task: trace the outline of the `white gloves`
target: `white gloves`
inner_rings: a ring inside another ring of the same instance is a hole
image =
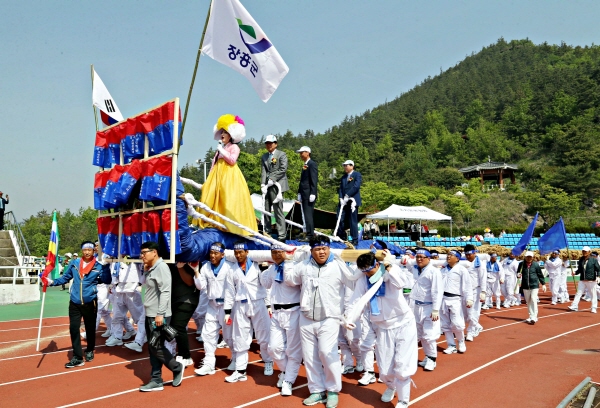
[[[53,282],[53,280],[49,277],[46,278],[47,284],[47,286],[52,286]]]
[[[546,285],[542,285],[542,291],[545,293],[547,290]]]
[[[356,328],[356,324],[352,323],[346,323],[345,326],[346,329],[350,330],[354,330]]]
[[[268,186],[263,184],[261,184],[261,192],[264,194],[266,194],[268,189]]]
[[[301,202],[302,201],[301,194],[298,194],[297,198],[299,199],[297,200]]]
[[[473,302],[472,300],[468,300],[466,303],[466,307],[469,308],[471,308],[473,306]]]
[[[315,195],[311,194],[309,197],[309,202],[311,202],[311,203],[315,201],[316,197]]]
[[[217,147],[217,151],[218,149],[219,153],[224,153],[225,151],[225,150],[221,142],[220,141]]]
[[[384,249],[383,252],[385,256],[384,255],[383,263],[386,267],[394,263],[395,263],[395,258],[390,252],[388,249]]]
[[[271,186],[275,184],[274,183],[273,180],[270,179],[267,184],[267,186]]]
[[[343,203],[345,204],[348,203],[349,199],[349,196],[347,195],[345,195],[343,199]]]
[[[225,314],[224,319],[225,324],[227,325],[231,325],[232,321],[231,320],[230,314]]]
[[[268,306],[267,309],[268,313],[270,318],[272,318],[272,310],[270,306]]]
[[[486,292],[481,292],[480,296],[480,300],[483,302],[485,302],[486,298]]]
[[[439,320],[439,311],[437,310],[432,310],[432,312],[431,317],[432,321],[436,321]]]
[[[339,200],[341,208],[342,207],[343,207],[345,203],[343,198],[340,198]]]

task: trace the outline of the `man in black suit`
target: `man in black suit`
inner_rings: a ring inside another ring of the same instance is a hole
[[[302,160],[303,164],[298,192],[298,200],[301,201],[306,235],[306,239],[310,239],[314,233],[314,225],[313,216],[314,208],[317,197],[318,171],[318,164],[310,159],[311,149],[307,146],[302,146],[297,152]]]
[[[358,208],[362,204],[360,192],[362,177],[360,173],[354,170],[354,161],[348,160],[343,163],[345,172],[340,181],[340,186],[338,190],[339,201],[338,212],[338,217],[340,217],[340,222],[337,231],[337,235],[343,240],[347,240],[347,235],[345,229],[345,222],[346,218],[350,219],[349,227],[353,245],[358,245]]]

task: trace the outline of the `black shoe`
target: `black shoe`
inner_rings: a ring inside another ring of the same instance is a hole
[[[85,362],[84,363],[83,359],[77,357],[73,357],[70,362],[68,362],[65,366],[65,368],[72,368],[82,366],[84,366]]]
[[[91,362],[94,358],[94,351],[86,351],[85,354],[85,360],[89,362]]]

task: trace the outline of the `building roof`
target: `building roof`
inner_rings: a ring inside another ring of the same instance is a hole
[[[486,162],[479,164],[459,169],[460,173],[468,173],[474,171],[488,170],[499,169],[507,169],[518,170],[518,166],[514,164],[511,164],[499,162],[494,162],[488,161],[490,162]]]

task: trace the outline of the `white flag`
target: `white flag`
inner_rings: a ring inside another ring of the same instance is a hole
[[[205,36],[202,52],[217,61],[239,72],[248,79],[259,96],[264,102],[268,101],[287,73],[289,69],[271,42],[256,22],[238,0],[213,0],[211,6],[210,17]]]
[[[108,126],[123,120],[123,117],[116,103],[112,98],[109,92],[101,79],[94,69],[93,74],[93,87],[92,96],[93,106],[97,107],[101,112],[101,118],[103,123]]]

